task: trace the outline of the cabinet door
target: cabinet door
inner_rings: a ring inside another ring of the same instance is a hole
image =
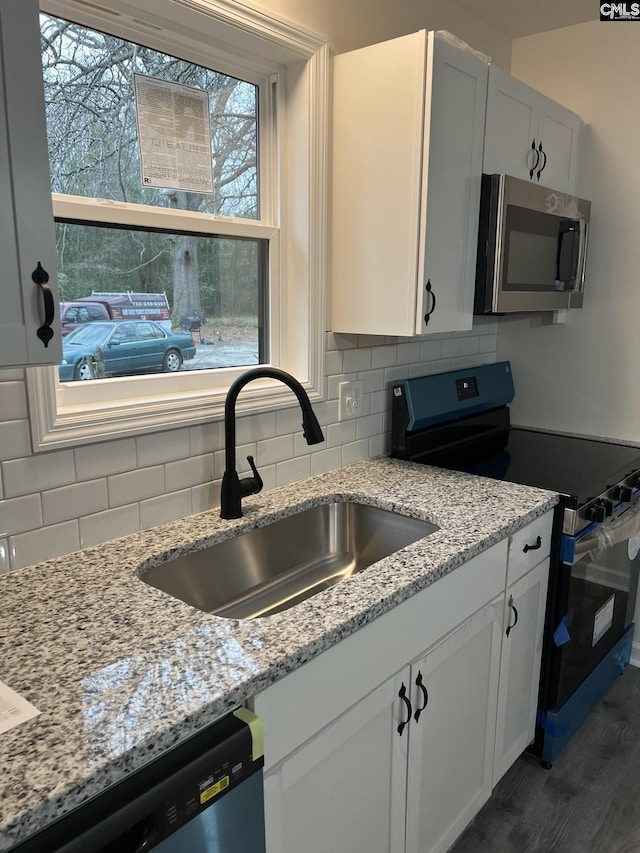
[[[408,692],[410,671],[407,667],[334,721],[321,732],[286,758],[265,777],[265,810],[268,853],[403,853],[405,842],[406,760],[409,735],[408,727],[399,735],[398,727],[407,717],[406,704],[398,697],[403,684]]]
[[[577,193],[577,179],[579,140],[582,123],[579,116],[552,100],[540,95],[538,113],[537,140],[543,146],[543,157],[539,167],[541,171],[539,183],[548,187],[573,194]]]
[[[334,57],[332,178],[332,284],[331,329],[335,332],[404,335],[471,329],[488,66],[478,56],[433,33],[419,32]]]
[[[523,577],[507,589],[504,618],[494,769],[494,786],[533,739],[536,717],[549,564],[546,558]]]
[[[419,265],[416,331],[421,334],[463,330],[472,328],[479,209],[483,155],[488,65],[472,52],[464,50],[436,33],[429,32],[428,44],[422,208],[421,213],[421,256]]]
[[[536,108],[538,93],[530,87],[497,68],[491,66],[489,73],[486,118],[484,157],[484,172],[488,174],[507,174],[523,179],[530,179],[531,170],[538,157],[532,151],[532,142],[538,145],[537,132],[537,113]]]
[[[0,91],[4,99],[0,106],[0,249],[2,253],[3,274],[0,289],[2,308],[0,319],[0,366],[59,363],[62,356],[58,309],[55,244],[45,124],[37,0],[3,0],[0,6]],[[31,276],[39,263],[46,272],[56,316],[52,326],[54,335],[46,348],[36,333],[45,320],[43,295]]]
[[[425,708],[411,724],[409,743],[407,804],[407,853],[444,853],[491,795],[502,614],[502,597],[497,602],[487,605],[424,657],[411,666],[414,709]],[[420,674],[424,690],[415,684]]]

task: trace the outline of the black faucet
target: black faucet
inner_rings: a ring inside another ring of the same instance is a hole
[[[301,384],[292,376],[281,369],[269,367],[257,367],[244,372],[231,385],[226,397],[224,418],[225,426],[225,468],[221,491],[221,508],[220,517],[224,519],[242,518],[241,498],[260,492],[263,486],[263,482],[251,456],[247,457],[254,476],[239,479],[235,462],[236,451],[235,428],[235,406],[238,395],[244,386],[253,379],[264,378],[274,378],[284,383],[294,392],[301,407],[303,434],[309,445],[322,442],[324,438],[321,428],[313,411],[307,394]]]

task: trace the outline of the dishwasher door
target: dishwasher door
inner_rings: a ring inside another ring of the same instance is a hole
[[[242,853],[265,853],[262,722],[247,709],[239,709],[166,753],[158,759],[14,849],[12,853],[145,853]]]

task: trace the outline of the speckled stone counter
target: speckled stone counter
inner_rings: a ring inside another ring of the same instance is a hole
[[[558,496],[544,491],[387,459],[361,463],[245,499],[243,519],[223,522],[213,510],[0,577],[0,679],[35,705],[42,714],[0,736],[0,851],[6,850],[143,765],[367,623],[554,506]],[[282,613],[249,622],[219,618],[199,611],[140,581],[137,570],[163,552],[186,553],[250,528],[335,498],[361,501],[431,521],[441,529],[345,581]]]

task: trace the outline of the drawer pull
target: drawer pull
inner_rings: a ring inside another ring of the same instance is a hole
[[[406,694],[406,688],[403,682],[399,692],[399,698],[405,703],[407,710],[407,719],[400,722],[397,728],[398,733],[401,737],[405,728],[411,720],[412,712],[412,708],[411,703],[409,699]]]
[[[541,536],[538,535],[534,545],[525,544],[523,550],[525,554],[530,551],[539,550],[542,546],[542,541]]]

